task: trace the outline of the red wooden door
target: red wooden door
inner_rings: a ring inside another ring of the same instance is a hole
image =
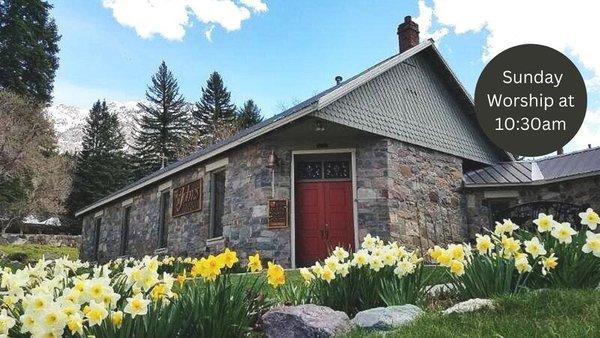
[[[347,181],[340,182],[336,181],[320,181],[316,182],[298,182],[296,188],[296,246],[297,266],[303,266],[312,265],[315,261],[324,259],[335,246],[342,246],[348,249],[354,249],[354,235],[352,201],[352,187],[351,182]]]

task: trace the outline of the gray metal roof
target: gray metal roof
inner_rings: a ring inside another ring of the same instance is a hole
[[[530,161],[524,161],[503,163],[499,163],[466,173],[464,177],[464,182],[466,187],[504,186],[510,186],[534,184],[543,184],[595,175],[600,175],[600,147],[596,147],[561,155],[551,156]]]
[[[313,114],[318,117],[359,129],[482,163],[490,164],[509,159],[507,155],[489,141],[480,128],[473,113],[473,108],[469,96],[465,98],[458,88],[453,88],[452,77],[447,73],[446,66],[434,49],[430,48],[396,65],[383,74],[354,90],[327,107]]]
[[[397,75],[392,79],[386,75],[384,81],[389,81],[385,86],[371,89],[369,94],[375,96],[368,100],[370,106],[377,100],[383,100],[381,115],[372,115],[372,124],[380,126],[372,129],[373,133],[395,138],[484,163],[491,163],[501,159],[507,159],[508,155],[491,145],[487,139],[481,137],[482,133],[473,125],[474,117],[470,116],[473,104],[471,98],[458,81],[435,47],[432,40],[427,40],[402,53],[397,54],[334,86],[256,125],[241,131],[233,136],[196,152],[149,175],[77,211],[76,216],[84,214],[149,185],[166,180],[170,176],[197,164],[216,157],[224,152],[309,114],[333,106],[329,111],[336,111],[335,116],[341,117],[340,108],[332,105],[339,100],[348,96],[345,106],[351,108],[350,102],[357,102],[354,97],[347,95],[358,89],[364,93],[364,85],[388,73],[393,73],[398,71],[387,72],[425,50],[429,61],[442,72],[436,75],[453,91],[458,94],[453,97],[466,107],[460,108],[433,101],[440,100],[451,100],[449,91],[444,91],[442,82],[435,80],[429,85],[434,85],[436,89],[426,88],[429,76],[434,76],[433,72],[428,72],[420,57],[410,63],[419,65],[421,79],[414,73],[410,82]],[[446,114],[445,109],[451,109],[451,117],[438,119],[433,116],[429,119],[422,119],[423,124],[412,124],[413,131],[408,134],[408,125],[397,126],[398,131],[390,131],[385,128],[388,123],[409,123],[415,115],[407,115],[402,119],[394,121],[383,117],[407,111],[415,111],[419,114]],[[364,126],[369,120],[362,110],[360,114]],[[347,111],[352,118],[357,118],[357,110]],[[426,105],[426,109],[414,109],[410,105]],[[401,94],[406,101],[388,97]],[[435,137],[434,129],[447,138]],[[459,147],[450,147],[450,142],[458,142]],[[391,109],[391,105],[400,105],[403,109]],[[421,96],[420,99],[411,98],[410,93]],[[369,130],[356,123],[352,127]],[[440,123],[441,128],[437,128],[431,123]],[[389,83],[390,80],[396,81],[402,85]],[[405,65],[398,68],[405,72]],[[361,97],[368,99],[362,92]],[[483,142],[479,147],[476,142]],[[327,112],[322,117],[327,118]]]

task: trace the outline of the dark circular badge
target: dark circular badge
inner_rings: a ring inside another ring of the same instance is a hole
[[[549,47],[535,44],[526,44],[513,47],[504,51],[492,59],[485,67],[477,82],[475,93],[475,111],[477,119],[486,135],[499,147],[516,155],[537,156],[553,152],[567,144],[576,134],[584,120],[587,104],[587,94],[584,81],[576,66],[563,54]]]

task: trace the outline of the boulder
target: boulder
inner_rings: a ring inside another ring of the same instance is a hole
[[[424,313],[424,311],[415,305],[407,304],[406,305],[374,308],[359,312],[352,320],[352,324],[365,329],[382,330],[392,330],[401,326],[411,323]]]
[[[262,316],[263,328],[267,337],[285,338],[290,337],[298,338],[305,337],[330,337],[348,332],[351,328],[349,317],[343,312],[334,310],[328,307],[309,304],[295,306],[283,306],[274,308],[270,310]]]
[[[449,284],[440,284],[432,285],[427,291],[428,296],[434,298],[435,298],[449,294],[450,294],[454,291],[454,287],[453,284],[447,283]]]
[[[464,313],[477,311],[484,308],[493,309],[495,308],[495,303],[490,299],[484,299],[474,298],[476,299],[471,299],[457,304],[443,311],[443,315],[448,315],[454,313]]]

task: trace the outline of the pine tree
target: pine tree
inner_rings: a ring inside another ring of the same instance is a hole
[[[253,100],[249,100],[244,103],[244,105],[237,113],[237,124],[239,129],[245,129],[254,125],[262,121],[263,119],[261,115],[261,111],[260,110]]]
[[[124,151],[125,139],[121,131],[117,115],[109,111],[105,101],[96,101],[93,106],[86,121],[82,143],[82,150],[77,154],[73,174],[73,188],[68,200],[68,208],[71,213],[125,186],[128,182],[130,168]]]
[[[193,116],[198,130],[198,138],[201,145],[207,146],[223,138],[227,130],[235,129],[236,111],[235,105],[231,103],[230,93],[224,85],[223,80],[218,72],[213,72],[207,81],[206,86],[202,88],[202,97],[200,101],[196,103],[196,108],[193,112]]]
[[[158,71],[151,79],[152,84],[148,88],[146,95],[147,104],[138,104],[142,114],[137,120],[139,129],[135,137],[135,143],[133,147],[136,156],[137,166],[134,176],[139,178],[159,169],[177,160],[180,148],[187,146],[191,125],[189,114],[184,98],[180,93],[177,81],[163,60]]]
[[[55,22],[49,15],[52,6],[45,1],[37,0],[1,0],[0,8],[0,88],[7,89],[17,94],[46,103],[51,101],[55,73],[58,67],[58,43],[60,39]]]

